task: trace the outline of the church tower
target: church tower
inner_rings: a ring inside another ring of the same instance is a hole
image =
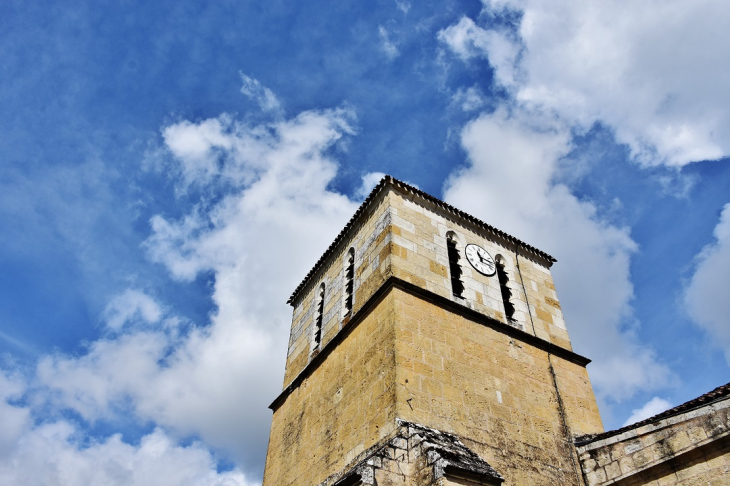
[[[586,368],[589,360],[573,352],[551,276],[553,257],[407,184],[387,176],[377,186],[290,297],[293,314],[283,391],[272,403],[273,416],[263,486],[372,485],[583,485],[583,479],[572,438],[602,432],[603,428]]]

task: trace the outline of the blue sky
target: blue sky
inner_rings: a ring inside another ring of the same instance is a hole
[[[550,9],[534,0],[323,2],[9,2],[0,4],[0,367],[0,482],[10,484],[161,484],[259,484],[271,416],[267,406],[281,387],[290,312],[285,300],[383,172],[401,178],[558,257],[553,272],[575,350],[593,359],[589,369],[607,430],[664,410],[728,382],[730,356],[730,116],[729,7],[720,1],[551,2]]]

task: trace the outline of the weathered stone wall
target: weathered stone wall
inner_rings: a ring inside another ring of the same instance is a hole
[[[264,485],[313,485],[353,464],[364,451],[395,430],[396,418],[422,423],[457,435],[506,478],[505,485],[535,484],[578,484],[577,458],[573,456],[572,436],[601,432],[601,424],[585,368],[555,356],[485,325],[453,313],[417,296],[393,286],[373,310],[350,329],[350,333],[286,399],[274,413]],[[380,484],[395,481],[392,471],[383,468]],[[555,380],[560,391],[560,404],[555,389]],[[449,484],[442,478],[436,484]],[[413,482],[419,486],[431,483]]]
[[[396,429],[395,416],[395,387],[394,322],[392,298],[386,296],[352,331],[342,343],[334,349],[312,374],[295,389],[274,413],[264,476],[264,486],[315,485],[352,462],[359,454]]]
[[[513,245],[501,239],[498,235],[489,233],[425,201],[395,192],[391,196],[392,201],[393,223],[392,249],[390,259],[394,274],[425,289],[453,300],[488,316],[506,322],[499,282],[496,276],[487,277],[474,270],[465,258],[464,249],[467,244],[478,244],[487,250],[495,260],[499,255],[504,259],[510,280],[508,286],[512,293],[511,301],[516,309],[514,326],[567,349],[571,349],[568,335],[560,306],[547,262],[527,258],[528,252],[520,251],[518,256]],[[446,237],[449,232],[455,233],[461,255],[462,279],[465,287],[464,300],[452,296],[446,241]]]
[[[363,216],[354,235],[346,240],[329,261],[325,262],[324,267],[303,290],[300,295],[293,303],[293,317],[287,359],[284,386],[288,385],[304,368],[313,357],[313,326],[316,315],[316,292],[322,282],[326,286],[321,348],[325,346],[342,328],[347,319],[343,312],[344,296],[343,292],[345,256],[350,248],[355,248],[355,271],[353,314],[357,312],[367,300],[387,277],[387,269],[381,267],[373,257],[379,254],[387,244],[384,240],[390,233],[390,208],[388,195],[386,194],[372,203],[369,212]]]
[[[613,484],[628,485],[649,485],[730,484],[730,398],[722,401],[647,424],[628,431],[577,447],[588,486]]]
[[[654,467],[640,472],[635,475],[614,484],[621,486],[663,486],[667,485],[682,486],[707,485],[712,486],[725,486],[730,484],[730,438],[725,438],[690,451]]]
[[[395,289],[394,294],[396,328],[396,345],[397,414],[399,418],[420,423],[455,434],[505,477],[505,485],[560,485],[579,484],[580,471],[572,447],[572,436],[602,431],[602,425],[585,368],[564,360],[474,321],[450,312],[420,298]],[[552,361],[568,430],[565,429],[550,367]]]

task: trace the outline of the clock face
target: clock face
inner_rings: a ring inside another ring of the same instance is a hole
[[[495,274],[496,270],[496,266],[494,261],[490,254],[483,248],[474,244],[470,244],[466,246],[465,251],[467,259],[472,266],[480,273],[486,276],[491,276]]]

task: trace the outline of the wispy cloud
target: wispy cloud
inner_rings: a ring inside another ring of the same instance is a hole
[[[121,294],[113,298],[106,307],[104,313],[104,319],[108,328],[112,330],[118,331],[128,322],[134,320],[140,320],[148,324],[153,324],[159,321],[162,315],[162,310],[160,305],[152,298],[140,290],[134,289],[129,289]]]
[[[37,355],[38,351],[34,349],[31,345],[4,332],[0,330],[0,338],[13,346],[18,349],[30,355]]]
[[[476,111],[484,107],[486,99],[480,91],[478,87],[473,86],[468,88],[459,88],[456,93],[452,97],[452,102],[462,110],[466,112]]]
[[[730,273],[730,202],[724,206],[719,221],[714,230],[715,241],[705,247],[696,258],[696,266],[685,291],[685,301],[687,312],[691,319],[704,329],[710,337],[709,342],[723,350],[728,363],[730,363],[730,324],[728,320],[730,313],[730,300],[727,296],[727,277]]]
[[[439,40],[448,47],[464,61],[474,58],[486,58],[494,69],[497,80],[503,87],[512,88],[515,84],[519,69],[518,58],[522,47],[519,41],[507,30],[503,28],[496,30],[486,29],[479,26],[471,19],[467,17],[462,17],[459,22],[442,30],[438,34]]]
[[[355,197],[361,200],[365,198],[385,175],[384,173],[380,172],[371,172],[373,173],[368,173],[362,176],[362,183],[360,187],[356,190]]]
[[[412,6],[410,2],[406,0],[395,0],[396,5],[399,10],[405,14],[408,14]]]
[[[266,112],[280,112],[282,109],[281,103],[272,91],[268,88],[264,86],[256,79],[248,76],[242,72],[240,74],[242,82],[241,92],[257,103],[262,110]]]
[[[383,50],[389,59],[393,59],[399,56],[399,51],[396,45],[390,38],[390,34],[387,29],[381,25],[378,29],[379,36],[381,41],[381,46]]]
[[[627,426],[648,418],[665,411],[672,407],[671,403],[664,399],[658,397],[654,397],[641,408],[634,409],[629,417],[621,427]]]

